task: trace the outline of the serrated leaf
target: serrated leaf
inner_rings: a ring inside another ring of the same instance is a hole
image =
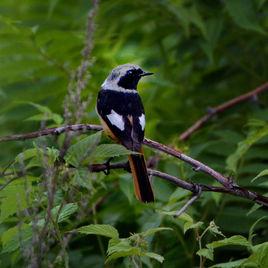
[[[156,260],[161,263],[164,261],[164,257],[158,254],[151,252],[146,252],[145,255],[146,256],[150,258],[152,258]]]
[[[29,241],[32,235],[32,229],[29,225],[25,224],[21,224],[23,225],[19,227],[16,226],[11,228],[4,232],[1,238],[2,244],[2,253],[9,253],[14,251],[18,249],[20,245],[22,245],[22,247],[25,242]]]
[[[60,223],[67,220],[68,218],[78,210],[78,205],[75,203],[69,203],[65,205],[64,205],[60,212],[59,216],[58,217],[58,223]],[[58,206],[52,209],[52,213],[55,217],[57,215],[60,208],[60,206]]]
[[[29,194],[30,190],[30,184],[28,187],[28,191],[26,194],[25,187],[25,182],[21,180],[26,179],[24,178],[20,178],[20,180],[16,180],[11,183],[4,188],[0,193],[1,202],[0,209],[1,214],[0,215],[0,222],[2,222],[15,213],[24,209],[28,207],[31,201],[31,195]],[[31,177],[27,177],[27,181],[31,181]]]
[[[74,174],[72,182],[75,185],[77,185],[85,188],[90,190],[91,188],[92,190],[92,182],[89,178],[89,174],[88,169],[84,168],[76,168],[74,172]]]
[[[98,146],[97,146],[94,152],[93,158],[96,159],[105,158],[107,159],[113,157],[124,155],[128,155],[134,153],[123,146],[118,144],[102,144]]]
[[[85,138],[70,146],[64,159],[68,163],[76,167],[78,167],[83,160],[88,157],[95,151],[96,147],[100,140],[101,136],[101,131],[98,132]]]
[[[37,145],[35,148],[31,148],[24,151],[16,156],[15,161],[16,163],[20,163],[25,161],[31,159],[27,165],[26,167],[29,168],[37,166],[43,166],[44,164],[42,157],[44,155],[46,155],[46,160],[49,164],[53,164],[57,159],[59,155],[59,150],[56,150],[58,149],[47,147],[44,151],[42,148],[38,148]]]
[[[92,224],[90,225],[81,227],[78,229],[76,230],[80,233],[87,234],[92,234],[104,236],[112,238],[119,238],[119,234],[118,232],[113,226],[105,224]]]
[[[198,250],[196,254],[200,256],[202,256],[212,261],[214,260],[214,252],[212,248],[204,248],[199,250]]]
[[[140,248],[138,247],[134,247],[130,245],[130,241],[127,239],[123,239],[113,238],[109,241],[108,250],[107,248],[108,257],[106,260],[106,262],[110,262],[110,261],[121,257],[130,256],[141,256],[142,254],[142,252]]]
[[[216,248],[224,246],[234,245],[241,246],[250,247],[251,245],[248,240],[244,237],[240,235],[236,235],[222,240],[215,241],[206,245],[207,248]]]

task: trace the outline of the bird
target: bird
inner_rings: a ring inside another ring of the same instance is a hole
[[[128,63],[118,66],[112,70],[101,86],[98,94],[97,101],[96,110],[106,135],[116,142],[124,146],[129,150],[134,152],[128,156],[130,170],[133,177],[134,190],[136,198],[142,202],[146,203],[154,201],[154,196],[148,174],[144,155],[142,145],[144,139],[145,123],[145,114],[143,104],[137,90],[138,83],[142,77],[152,75],[153,73],[144,71],[137,65]]]

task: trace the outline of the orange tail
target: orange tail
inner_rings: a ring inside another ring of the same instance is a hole
[[[142,154],[132,154],[134,155],[129,155],[129,159],[130,167],[133,178],[135,193],[137,199],[143,202],[153,202],[154,200],[154,196],[149,179],[147,171],[146,164],[144,157]]]

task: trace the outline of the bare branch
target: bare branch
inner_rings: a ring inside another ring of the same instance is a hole
[[[102,130],[102,127],[98,125],[80,124],[76,124],[74,125],[68,125],[60,127],[54,128],[49,128],[37,131],[24,134],[11,135],[7,136],[0,137],[0,142],[8,141],[23,140],[31,139],[49,135],[58,135],[63,133],[72,131],[75,132],[84,132],[94,130],[92,131],[97,131]]]
[[[226,193],[232,195],[242,197],[253,201],[266,207],[268,207],[268,198],[255,193],[241,187],[233,188],[227,188],[196,183],[188,182],[179,178],[163,172],[155,170],[148,169],[148,174],[155,176],[170,182],[175,185],[179,187],[187,190],[193,192],[194,195],[198,195],[199,191],[202,192],[208,192],[206,191],[213,192]],[[119,169],[124,168],[122,169],[128,170],[128,162],[120,163],[106,165],[108,164],[95,164],[90,166],[89,168],[91,172],[99,172],[104,171],[108,169]],[[248,192],[255,195],[255,199],[250,199]],[[196,199],[192,200],[192,204],[199,196]],[[185,209],[189,208],[187,206]]]
[[[143,143],[147,146],[175,157],[189,164],[197,171],[207,174],[216,180],[225,187],[224,188],[205,185],[201,186],[203,191],[208,191],[221,192],[228,193],[233,195],[242,197],[253,201],[261,205],[268,207],[268,198],[257,193],[246,189],[239,186],[232,180],[219,173],[203,163],[188,156],[179,151],[157,142],[149,139],[145,139]],[[78,124],[76,125],[69,125],[56,128],[51,128],[29,133],[16,135],[6,136],[0,138],[0,142],[6,141],[30,139],[42,136],[49,135],[57,135],[65,132],[72,131],[97,131],[102,130],[101,126],[97,125],[84,124]],[[181,187],[193,192],[197,191],[196,190],[195,184],[187,182],[182,180],[178,181],[176,177],[157,171],[147,170],[152,175],[157,176],[170,181],[176,184]],[[99,170],[101,172],[103,167],[99,166],[94,168]],[[107,166],[103,166],[106,168],[107,170]],[[126,168],[125,166],[120,168]]]
[[[209,109],[208,113],[195,122],[195,123],[181,134],[179,138],[183,141],[187,140],[193,133],[201,128],[208,121],[217,114],[224,112],[224,111],[233,107],[241,103],[249,100],[255,97],[259,94],[267,90],[268,90],[268,81],[260,86],[251,91],[247,93],[234,98],[222,104],[215,107]]]

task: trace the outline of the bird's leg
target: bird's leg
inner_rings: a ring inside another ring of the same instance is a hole
[[[106,169],[104,170],[103,171],[105,175],[109,175],[110,173],[110,163],[114,157],[110,157],[105,163]]]

